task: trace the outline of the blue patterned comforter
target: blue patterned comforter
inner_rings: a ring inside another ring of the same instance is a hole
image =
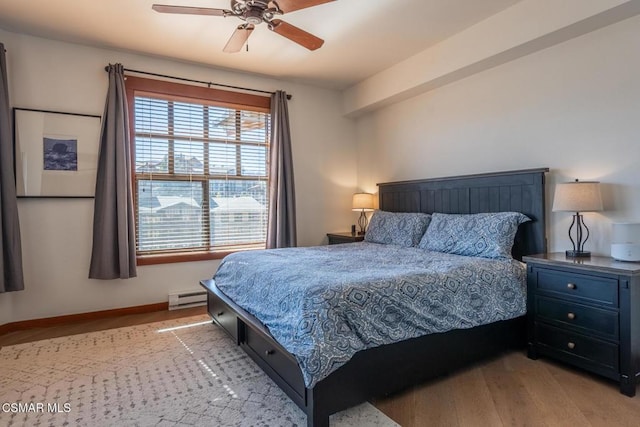
[[[307,387],[311,387],[344,364],[358,351],[427,334],[467,328],[521,316],[526,312],[526,271],[522,264],[514,260],[497,260],[455,255],[398,246],[362,242],[347,244],[301,248],[279,249],[233,253],[224,259],[214,277],[217,287],[266,326],[274,338],[298,360]]]

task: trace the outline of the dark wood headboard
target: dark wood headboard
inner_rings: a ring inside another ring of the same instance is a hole
[[[381,210],[393,212],[454,213],[466,214],[475,213],[508,211],[521,212],[533,220],[521,225],[516,236],[513,251],[514,258],[521,260],[522,256],[546,252],[545,191],[545,172],[549,172],[547,168],[491,173],[385,183],[379,183],[379,206]]]

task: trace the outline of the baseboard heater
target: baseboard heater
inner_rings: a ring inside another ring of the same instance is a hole
[[[206,291],[186,291],[182,292],[178,292],[169,294],[169,310],[174,310],[179,309],[199,306],[206,305],[207,299]]]

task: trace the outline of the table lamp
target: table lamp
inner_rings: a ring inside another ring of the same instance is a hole
[[[584,222],[581,212],[587,212],[602,211],[603,207],[599,182],[578,181],[576,178],[575,182],[557,184],[556,186],[552,211],[560,211],[575,212],[568,233],[573,246],[573,250],[566,250],[566,257],[590,257],[591,253],[588,251],[584,251],[584,245],[589,237],[589,231]],[[575,233],[572,232],[575,225]],[[575,234],[575,241],[573,235],[573,234]]]
[[[365,234],[368,221],[365,212],[373,211],[374,205],[373,194],[367,193],[353,193],[352,210],[361,212],[360,216],[358,220],[358,224],[360,228],[359,234]]]

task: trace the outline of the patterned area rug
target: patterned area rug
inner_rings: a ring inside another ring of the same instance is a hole
[[[306,426],[306,416],[262,371],[259,367],[216,326],[212,325],[207,315],[58,338],[6,347],[0,349],[0,426],[282,426]],[[371,405],[367,403],[331,416],[331,426],[393,426],[397,425]]]

